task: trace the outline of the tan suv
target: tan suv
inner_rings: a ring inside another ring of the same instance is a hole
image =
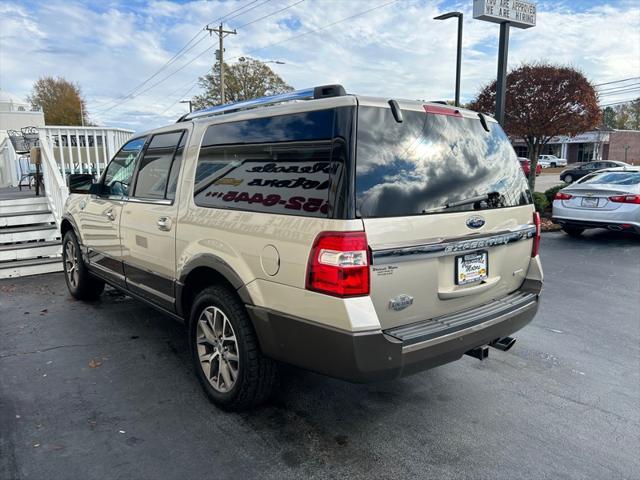
[[[137,136],[122,147],[98,180],[86,190],[76,185],[87,178],[71,176],[72,191],[62,223],[64,263],[69,290],[76,299],[96,299],[106,282],[186,323],[197,376],[211,400],[228,409],[248,408],[267,398],[276,379],[276,360],[346,380],[364,382],[395,378],[459,359],[464,353],[483,359],[490,345],[506,351],[515,341],[508,336],[531,321],[537,310],[543,275],[538,254],[539,220],[532,205],[532,197],[514,151],[500,126],[490,117],[440,104],[346,95],[342,86],[332,85],[203,110],[186,115],[175,124]]]

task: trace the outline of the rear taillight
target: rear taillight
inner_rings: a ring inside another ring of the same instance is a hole
[[[621,203],[640,204],[640,195],[621,195],[619,196],[610,196],[609,199],[611,202]]]
[[[538,212],[534,212],[533,217],[533,222],[535,226],[535,235],[532,248],[531,256],[536,257],[539,253],[541,233],[541,225],[540,216]]]
[[[557,192],[555,195],[554,200],[568,200],[572,198],[573,198],[573,196],[569,194],[561,192]]]
[[[306,289],[341,297],[361,296],[369,294],[370,288],[369,257],[367,240],[365,232],[322,232],[316,238],[309,257],[306,285]]]

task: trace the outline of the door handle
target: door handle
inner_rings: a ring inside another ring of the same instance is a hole
[[[115,214],[112,208],[105,212],[105,216],[111,220],[112,221],[114,221],[116,217],[115,218]]]
[[[170,218],[166,217],[160,217],[157,221],[157,226],[159,230],[164,231],[170,231],[171,229],[172,223]]]

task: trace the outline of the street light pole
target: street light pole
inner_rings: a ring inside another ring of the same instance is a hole
[[[460,91],[461,69],[462,42],[463,20],[463,13],[459,12],[449,12],[433,18],[439,20],[444,20],[450,18],[457,18],[458,22],[457,39],[457,50],[456,71],[455,94],[455,106],[460,106]]]

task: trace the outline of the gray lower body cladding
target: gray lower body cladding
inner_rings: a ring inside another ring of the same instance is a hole
[[[538,293],[519,291],[499,300],[455,314],[383,331],[355,333],[330,328],[301,319],[257,307],[247,306],[264,354],[277,360],[340,379],[358,383],[365,383],[398,378],[454,361],[473,348],[512,334],[522,328],[532,320],[538,309]]]

